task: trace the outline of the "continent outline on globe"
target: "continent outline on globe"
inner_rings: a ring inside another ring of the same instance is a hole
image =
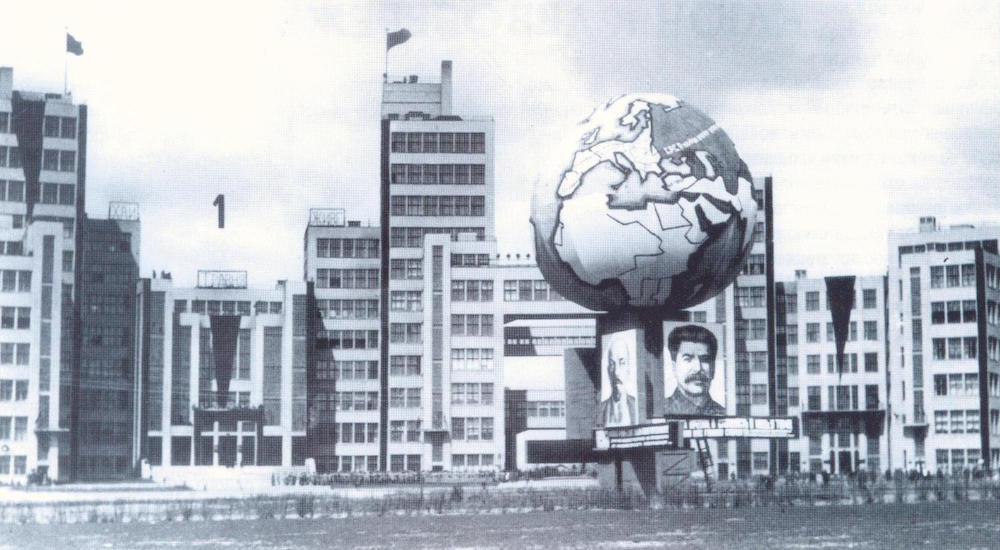
[[[590,309],[647,308],[684,309],[713,296],[730,284],[750,249],[757,205],[753,197],[752,176],[724,131],[708,117],[673,96],[658,94],[634,94],[613,99],[582,121],[586,128],[569,165],[562,173],[554,189],[538,186],[532,216],[536,239],[536,257],[545,276],[557,291]]]

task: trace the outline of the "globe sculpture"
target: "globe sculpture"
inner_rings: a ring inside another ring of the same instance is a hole
[[[707,116],[679,99],[663,94],[630,94],[607,102],[580,123],[580,137],[559,176],[536,183],[532,207],[537,262],[548,283],[563,296],[595,311],[633,310],[675,312],[714,297],[734,280],[751,246],[757,206],[753,196],[751,175],[726,133]]]

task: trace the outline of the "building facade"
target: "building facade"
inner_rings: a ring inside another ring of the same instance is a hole
[[[310,287],[304,283],[280,281],[273,289],[247,289],[245,272],[199,272],[198,288],[174,288],[169,278],[140,279],[136,291],[134,439],[133,461],[146,460],[153,467],[220,466],[300,466],[311,453],[307,440],[307,372],[308,368]]]
[[[12,68],[0,67],[0,223],[4,252],[0,259],[3,276],[3,323],[0,332],[0,480],[22,484],[32,471],[56,479],[70,479],[73,436],[69,429],[72,423],[74,379],[73,366],[78,363],[78,302],[79,274],[76,263],[85,190],[87,107],[73,103],[71,95],[14,90]],[[13,396],[5,400],[7,385],[12,388]]]
[[[788,414],[801,418],[799,437],[789,442],[789,470],[795,472],[850,474],[860,470],[881,473],[887,464],[886,395],[886,372],[885,278],[880,276],[862,277],[851,276],[807,279],[802,271],[796,280],[779,283],[778,306],[783,315],[788,379]],[[845,317],[832,310],[831,301],[850,300]],[[844,355],[838,360],[838,342]],[[843,332],[838,334],[838,321]]]
[[[139,275],[140,227],[137,204],[112,203],[108,219],[84,218],[82,226],[82,245],[78,260],[82,277],[79,294],[81,303],[80,324],[81,329],[79,370],[74,378],[75,408],[70,432],[77,434],[73,454],[74,478],[82,480],[121,479],[134,477],[135,469],[132,460],[132,427],[135,290]]]
[[[889,338],[890,467],[907,470],[934,471],[960,471],[967,468],[996,467],[1000,458],[1000,332],[997,309],[1000,298],[1000,262],[997,255],[1000,227],[953,226],[946,229],[939,227],[934,217],[922,217],[918,231],[894,231],[889,234],[888,304]]]

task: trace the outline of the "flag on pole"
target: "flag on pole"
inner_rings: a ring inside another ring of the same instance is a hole
[[[66,51],[75,55],[79,56],[84,53],[82,43],[74,38],[72,35],[67,32],[66,35]]]
[[[411,33],[407,29],[403,28],[395,32],[391,32],[387,34],[387,45],[386,47],[387,51],[397,45],[404,43],[411,37]]]

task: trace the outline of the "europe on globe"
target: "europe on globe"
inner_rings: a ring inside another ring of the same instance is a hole
[[[537,181],[531,209],[538,265],[549,284],[563,296],[593,310],[608,311],[625,309],[678,311],[714,297],[734,280],[751,246],[757,208],[753,195],[752,176],[729,137],[713,120],[685,102],[667,94],[630,94],[609,101],[580,123],[580,136],[560,175]]]

